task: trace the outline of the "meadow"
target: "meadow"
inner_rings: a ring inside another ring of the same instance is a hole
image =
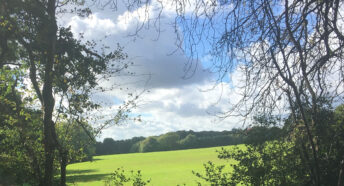
[[[95,156],[93,162],[85,162],[72,164],[67,167],[67,185],[74,185],[102,186],[111,173],[118,168],[122,168],[127,171],[134,170],[141,170],[144,179],[151,179],[150,185],[162,185],[166,186],[171,185],[197,185],[197,181],[201,181],[191,172],[194,171],[202,173],[204,172],[203,163],[211,161],[217,164],[225,164],[226,161],[218,159],[216,150],[220,150],[222,147],[214,147],[212,148],[207,148],[183,150],[169,151],[144,153],[122,154],[115,155]],[[231,148],[230,146],[225,148]]]

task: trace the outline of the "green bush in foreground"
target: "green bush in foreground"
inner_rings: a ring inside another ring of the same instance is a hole
[[[194,173],[197,177],[205,181],[211,185],[251,185],[255,186],[270,185],[286,185],[290,186],[307,185],[335,185],[342,186],[344,175],[344,164],[342,159],[344,154],[343,146],[344,142],[344,119],[344,105],[340,105],[336,109],[332,110],[325,107],[318,111],[318,120],[322,122],[313,128],[315,134],[317,159],[310,155],[312,149],[307,137],[305,129],[301,121],[291,117],[286,119],[282,131],[277,130],[272,133],[277,135],[271,135],[264,132],[260,128],[271,124],[269,119],[258,117],[258,127],[249,128],[247,131],[248,144],[243,148],[234,147],[230,149],[222,149],[219,153],[218,158],[225,160],[235,160],[235,163],[227,163],[232,168],[232,172],[223,171],[225,166],[217,166],[211,162],[204,165],[205,170],[205,174]],[[310,169],[312,162],[316,162],[319,166],[320,177],[318,183],[314,181],[315,172]]]
[[[236,146],[230,149],[223,148],[219,153],[218,158],[226,160],[235,160],[236,162],[228,164],[233,170],[229,172],[224,171],[225,165],[220,165],[218,166],[211,162],[204,164],[205,174],[202,174],[194,172],[194,175],[205,181],[211,185],[252,185],[256,186],[267,185],[286,185],[290,186],[303,185],[309,180],[309,176],[308,176],[301,160],[297,155],[292,144],[275,140],[277,141],[271,141],[260,144],[250,145],[246,145],[245,148],[240,148]],[[198,185],[202,185],[200,182]]]
[[[125,171],[125,170],[121,168],[117,168],[105,182],[105,186],[123,186],[125,182],[126,183],[132,183],[133,186],[144,186],[149,184],[150,183],[150,179],[148,180],[143,180],[142,175],[140,170],[136,171],[131,170],[129,176]]]

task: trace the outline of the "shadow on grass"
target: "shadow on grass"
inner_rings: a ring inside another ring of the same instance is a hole
[[[67,170],[67,175],[74,174],[84,174],[93,172],[97,172],[96,171],[95,169],[87,169],[85,170]]]
[[[109,174],[91,174],[87,175],[77,175],[67,176],[67,183],[82,182],[99,181],[104,180],[105,177],[111,175]]]

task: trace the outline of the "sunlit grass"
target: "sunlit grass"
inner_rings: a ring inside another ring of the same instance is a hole
[[[93,162],[87,162],[71,164],[67,168],[67,182],[70,186],[74,184],[96,186],[104,185],[104,180],[106,180],[113,171],[120,167],[129,172],[131,170],[141,170],[144,179],[151,179],[151,185],[175,185],[179,184],[196,185],[196,181],[201,181],[197,177],[192,174],[192,170],[202,173],[204,172],[203,163],[211,161],[217,164],[225,164],[226,161],[218,159],[216,151],[221,149],[221,147],[215,147],[209,148],[184,150],[170,151],[146,153],[123,154],[117,155],[95,156]],[[231,148],[230,146],[226,148]]]

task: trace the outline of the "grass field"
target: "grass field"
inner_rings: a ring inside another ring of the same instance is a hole
[[[218,164],[225,164],[226,162],[217,158],[216,150],[220,150],[220,147],[215,147],[213,148],[208,148],[184,150],[170,151],[146,153],[122,154],[117,155],[95,156],[93,162],[87,162],[71,164],[67,168],[67,182],[69,186],[75,184],[80,186],[84,185],[91,186],[99,186],[104,185],[104,180],[115,170],[120,167],[129,172],[131,170],[141,170],[142,174],[145,179],[151,178],[151,185],[157,186],[162,185],[166,186],[171,185],[183,184],[190,185],[196,185],[196,180],[200,181],[197,177],[192,174],[192,170],[204,173],[203,164],[210,160],[211,161]]]

